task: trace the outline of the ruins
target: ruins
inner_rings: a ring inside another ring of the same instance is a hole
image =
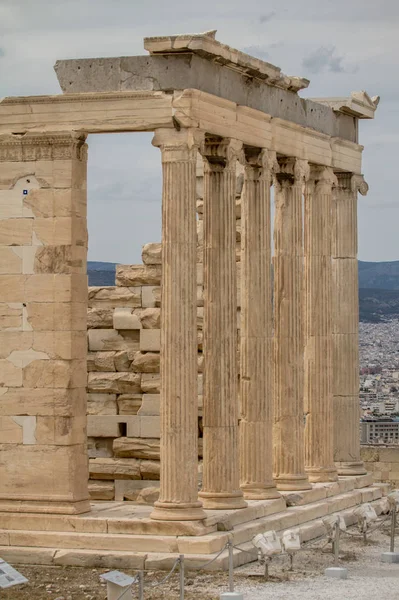
[[[366,472],[360,456],[358,366],[357,194],[368,192],[361,171],[362,147],[358,142],[359,119],[372,119],[379,99],[358,91],[345,98],[302,99],[297,93],[309,85],[309,80],[284,75],[279,68],[216,41],[215,32],[144,39],[147,56],[57,61],[55,68],[63,93],[55,96],[11,97],[0,100],[0,556],[18,562],[166,568],[178,553],[185,553],[193,563],[214,557],[230,537],[248,549],[246,557],[235,553],[235,562],[257,558],[250,539],[260,531],[308,524],[301,535],[312,538],[321,516],[342,510],[352,510],[362,502],[378,500],[383,492]],[[87,134],[154,131],[153,144],[160,149],[163,176],[161,244],[149,244],[143,248],[143,265],[118,265],[115,287],[86,289],[87,227],[86,216]],[[275,205],[273,237],[271,233],[271,199]],[[214,564],[223,569],[227,560],[223,554]]]

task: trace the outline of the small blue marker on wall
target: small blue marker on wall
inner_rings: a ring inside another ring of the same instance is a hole
[[[23,195],[27,195],[28,194],[28,190],[24,189],[23,191]]]

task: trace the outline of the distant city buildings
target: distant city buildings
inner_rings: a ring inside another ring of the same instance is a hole
[[[377,323],[361,322],[359,330],[360,361],[360,404],[362,420],[361,421],[361,444],[399,444],[399,319]]]

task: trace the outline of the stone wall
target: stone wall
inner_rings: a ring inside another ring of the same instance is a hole
[[[364,462],[366,470],[372,473],[374,481],[391,483],[396,489],[399,485],[399,446],[363,445],[365,446],[361,446],[361,457]]]

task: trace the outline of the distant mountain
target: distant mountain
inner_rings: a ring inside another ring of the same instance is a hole
[[[399,290],[399,261],[383,262],[367,262],[359,261],[359,288],[370,288],[384,290]]]
[[[359,261],[359,304],[360,320],[375,322],[393,318],[399,318],[399,261],[385,262],[367,262]],[[90,286],[115,286],[115,279],[116,263],[88,261],[88,277]]]
[[[88,280],[89,286],[115,286],[115,279],[116,263],[101,262],[93,261],[88,261],[87,266]]]

